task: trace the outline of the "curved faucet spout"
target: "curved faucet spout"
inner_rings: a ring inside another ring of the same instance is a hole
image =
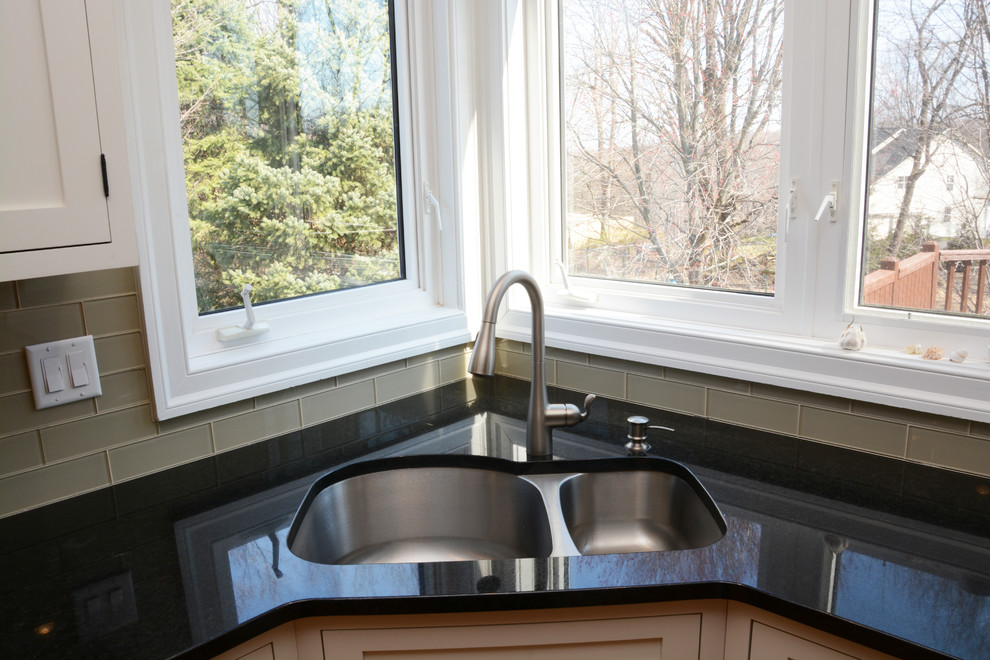
[[[468,369],[470,373],[481,376],[494,375],[495,357],[495,327],[498,308],[508,288],[517,283],[523,286],[529,297],[532,313],[532,373],[527,425],[527,452],[530,460],[535,460],[552,458],[552,427],[571,426],[587,418],[589,408],[595,397],[588,394],[583,411],[572,404],[549,404],[545,373],[545,339],[543,298],[536,280],[529,273],[519,270],[514,270],[506,273],[497,280],[488,296],[480,329]]]

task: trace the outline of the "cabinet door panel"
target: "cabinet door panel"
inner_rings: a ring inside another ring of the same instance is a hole
[[[852,656],[800,637],[758,622],[754,621],[752,626],[749,657],[754,660],[857,660],[857,656]]]
[[[745,604],[730,602],[728,606],[725,641],[725,660],[895,660],[891,656],[783,617]]]
[[[377,660],[426,660],[433,657],[439,660],[583,660],[601,660],[605,658],[620,658],[624,660],[654,660],[665,657],[662,651],[662,639],[618,642],[589,642],[580,644],[524,645],[509,645],[492,648],[472,649],[441,649],[375,652],[373,657]]]
[[[518,658],[538,660],[599,660],[603,658],[637,658],[686,660],[700,657],[701,618],[700,613],[623,619],[512,624],[354,630],[322,630],[322,641],[325,660],[359,660],[370,656],[380,660],[424,660],[428,658],[440,658],[444,660],[488,660]]]
[[[6,253],[52,247],[110,242],[109,214],[103,188],[100,161],[101,149],[85,3],[80,0],[4,0],[0,7],[0,153],[0,252]]]

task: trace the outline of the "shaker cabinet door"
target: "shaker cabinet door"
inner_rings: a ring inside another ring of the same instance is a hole
[[[3,0],[0,4],[0,184],[0,259],[6,254],[56,247],[106,243],[111,241],[110,223],[102,173],[101,148],[86,2],[82,0]]]
[[[745,604],[729,601],[728,608],[725,642],[725,660],[895,660],[891,656],[769,612]]]
[[[422,660],[439,657],[449,660],[599,660],[603,658],[621,658],[625,660],[686,660],[699,658],[701,615],[684,615],[608,620],[428,628],[385,629],[357,631],[322,630],[322,641],[326,660],[358,660],[372,655],[378,660]]]

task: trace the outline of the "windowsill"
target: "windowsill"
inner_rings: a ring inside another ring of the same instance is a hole
[[[149,333],[153,359],[170,360],[175,367],[172,377],[165,377],[168,368],[152,369],[157,419],[167,419],[257,396],[463,344],[471,340],[465,315],[457,310],[436,306],[414,314],[409,314],[375,330],[363,326],[364,331],[345,337],[334,337],[332,343],[311,344],[291,350],[271,351],[261,342],[253,353],[245,349],[236,361],[220,360],[214,356],[189,360],[178,354],[155,355],[164,349],[155,338],[156,332]]]
[[[978,358],[957,365],[946,358],[934,361],[894,350],[868,347],[858,351],[842,350],[835,342],[696,324],[681,323],[592,310],[567,310],[559,308],[548,310],[546,322],[547,345],[556,348],[697,372],[983,422],[990,422],[990,364]],[[530,341],[529,312],[512,311],[498,323],[499,336],[526,342]]]

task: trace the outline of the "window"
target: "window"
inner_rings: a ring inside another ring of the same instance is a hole
[[[780,153],[784,0],[758,0],[744,12],[726,4],[725,11],[709,13],[698,6],[681,11],[669,11],[662,3],[568,0],[561,5],[561,50],[566,262],[572,275],[772,294],[775,284]]]
[[[904,219],[895,205],[913,187],[944,195],[946,174],[952,173],[959,192],[963,168],[985,173],[985,160],[962,148],[944,150],[944,170],[925,183],[901,155],[917,134],[874,99],[888,100],[889,41],[905,28],[891,27],[890,16],[906,5],[894,0],[752,1],[743,13],[738,2],[547,0],[537,12],[527,3],[506,0],[505,44],[508,65],[504,124],[512,146],[524,126],[528,149],[508,151],[507,188],[517,192],[528,184],[528,217],[510,214],[505,235],[507,266],[529,268],[545,283],[548,301],[547,339],[551,346],[989,421],[982,399],[990,395],[990,380],[983,370],[990,323],[972,313],[905,306],[900,300],[878,302],[867,296],[897,228],[919,227],[918,255],[928,243],[945,250],[930,228],[943,223],[947,199],[928,200],[928,214],[912,207]],[[969,351],[971,363],[928,362],[903,350],[917,343]],[[864,351],[843,351],[836,343],[849,324],[862,325],[869,341]],[[527,339],[524,303],[499,323],[505,336]],[[928,5],[975,11],[985,4],[956,0],[943,3],[911,3],[919,13]],[[554,263],[562,262],[571,287],[585,295],[567,295]],[[980,70],[975,48],[967,50],[966,76]],[[941,17],[939,26],[957,29],[961,22]],[[983,121],[969,124],[975,142]],[[958,205],[952,204],[951,225],[959,222]],[[974,188],[973,205],[987,196]],[[958,101],[959,85],[948,96]]]
[[[987,140],[988,106],[980,72],[987,71],[987,56],[986,1],[965,0],[907,3],[891,0],[877,0],[872,85],[869,108],[871,145],[868,176],[871,182],[897,177],[898,194],[869,193],[864,227],[862,304],[900,307],[944,314],[990,315],[984,280],[975,278],[968,291],[949,292],[953,284],[946,265],[966,261],[975,257],[980,269],[990,260],[990,251],[984,252],[981,222],[990,184],[990,145]],[[958,250],[969,250],[964,260]],[[953,297],[963,305],[951,305]],[[888,260],[881,270],[880,259]]]
[[[403,278],[397,170],[392,35],[394,24],[390,5],[379,0],[356,2],[231,2],[172,0],[172,11],[180,116],[198,306],[201,313],[240,306],[242,286],[251,284],[253,302],[267,302]]]
[[[461,343],[470,339],[463,307],[459,213],[454,212],[453,90],[444,73],[448,68],[450,39],[444,14],[405,0],[314,1],[158,0],[146,3],[121,3],[121,59],[131,99],[127,129],[137,165],[131,177],[137,193],[142,286],[157,416],[166,418]],[[266,321],[269,331],[224,342],[219,330],[246,323],[239,295],[243,284],[253,285],[257,319]]]

